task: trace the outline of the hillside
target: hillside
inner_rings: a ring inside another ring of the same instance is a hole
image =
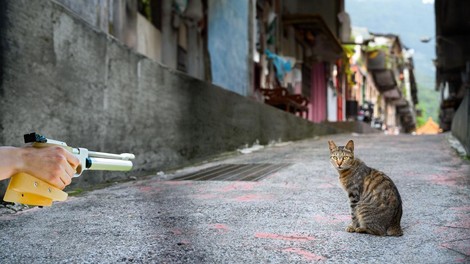
[[[429,43],[423,43],[419,40],[424,37],[433,37],[435,34],[434,4],[423,4],[423,0],[345,0],[346,4],[346,10],[350,15],[353,26],[364,27],[368,28],[371,33],[390,33],[399,35],[401,40],[406,47],[414,49],[415,73],[418,85],[418,90],[419,104],[423,109],[423,117],[425,121],[429,115],[435,120],[438,120],[439,92],[435,92],[435,70],[432,60],[435,56],[435,43],[433,38]]]

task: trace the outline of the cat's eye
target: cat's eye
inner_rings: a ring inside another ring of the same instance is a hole
[[[337,160],[337,156],[332,156],[331,158],[335,160]]]
[[[345,160],[350,159],[348,158],[350,157],[346,156],[342,158]]]

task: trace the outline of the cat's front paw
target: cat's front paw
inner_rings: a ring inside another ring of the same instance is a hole
[[[366,228],[358,227],[359,228],[355,228],[355,232],[360,233],[368,233]]]
[[[357,228],[353,227],[353,225],[349,225],[346,229],[346,231],[352,233],[356,231],[356,229]]]

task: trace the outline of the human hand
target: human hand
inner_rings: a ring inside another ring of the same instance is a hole
[[[61,189],[70,184],[73,177],[80,162],[75,156],[65,149],[61,147],[47,147],[43,148],[25,147],[20,148],[20,158],[17,164],[16,173],[23,172],[30,174],[37,178],[45,181]]]

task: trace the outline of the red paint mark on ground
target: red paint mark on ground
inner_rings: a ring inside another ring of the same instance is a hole
[[[330,222],[333,220],[328,217],[319,215],[314,215],[316,216],[313,216],[314,221],[317,222],[325,223],[326,222]]]
[[[211,228],[219,230],[224,232],[228,232],[229,231],[229,227],[228,226],[224,224],[218,224],[220,223],[211,225]]]
[[[458,212],[455,213],[450,211],[451,215],[455,218],[453,220],[443,224],[443,225],[439,227],[434,229],[435,234],[436,233],[443,233],[448,232],[449,227],[450,228],[459,228],[470,229],[470,218],[467,212],[463,212],[465,207],[459,208],[461,207],[456,207],[456,209],[452,208],[450,209],[453,209]]]
[[[470,256],[470,240],[463,240],[459,241],[455,241],[441,244],[440,246],[444,248],[450,249],[454,251],[456,251],[468,256],[469,254]]]
[[[313,216],[313,220],[316,222],[323,223],[342,223],[351,220],[351,216],[349,215],[334,214],[334,215],[329,216],[317,215]]]
[[[455,178],[456,177],[451,177],[448,175],[440,175],[436,174],[430,176],[429,181],[435,184],[449,186],[453,186],[451,187],[457,186],[457,182]]]
[[[318,188],[325,189],[334,188],[338,186],[330,183],[324,183],[322,184],[317,185]]]
[[[466,215],[462,214],[458,214],[459,218],[459,220],[453,222],[449,225],[450,227],[461,228],[470,229],[470,218]]]
[[[139,187],[139,190],[143,192],[156,192],[161,191],[161,188],[148,186],[143,186]]]
[[[433,232],[438,234],[447,233],[449,228],[447,227],[441,227],[443,226],[436,228],[433,230]]]
[[[285,182],[283,187],[291,190],[300,190],[306,188],[303,186],[301,186],[295,183],[293,183]]]
[[[152,187],[144,186],[143,187],[139,187],[139,190],[144,192],[148,192],[152,190]]]
[[[460,169],[456,170],[449,168],[448,169],[448,170],[443,172],[439,174],[435,174],[431,175],[428,177],[425,178],[435,184],[436,184],[454,187],[458,187],[461,188],[465,186],[466,186],[466,178],[469,173],[469,169],[465,166]]]
[[[162,184],[171,185],[191,185],[194,183],[187,181],[163,181]]]
[[[172,229],[171,232],[175,235],[182,235],[183,233],[184,232],[180,229],[174,228],[176,229]]]
[[[21,215],[25,214],[27,215],[34,212],[42,210],[42,209],[38,207],[33,207],[35,208],[30,208],[26,210],[20,211],[14,212],[16,213],[3,214],[5,215],[0,215],[0,220],[14,220],[21,216]],[[70,197],[67,199],[68,200],[61,203],[66,203],[71,201],[69,200],[73,200],[76,198],[74,197]]]
[[[309,251],[299,248],[287,248],[282,250],[282,251],[287,252],[294,253],[301,256],[307,260],[312,261],[319,261],[326,260],[326,258],[322,256],[318,255],[315,254]]]
[[[351,215],[347,214],[346,215],[342,214],[335,214],[334,213],[333,218],[336,219],[344,221],[347,221],[351,220]]]
[[[223,192],[227,192],[235,190],[252,190],[255,186],[259,184],[260,183],[252,182],[239,182],[228,185],[220,190]]]
[[[452,210],[459,211],[470,211],[470,206],[463,206],[461,207],[453,207],[449,208]]]
[[[245,195],[234,198],[234,200],[242,202],[260,201],[261,200],[268,200],[272,199],[272,197],[267,195],[251,194],[247,194],[249,195]]]
[[[310,236],[294,235],[282,235],[270,233],[256,233],[255,236],[256,238],[275,239],[289,241],[310,241],[315,239],[315,238]]]
[[[196,195],[191,195],[189,196],[197,199],[213,199],[217,198],[217,195],[213,194],[194,194]]]

